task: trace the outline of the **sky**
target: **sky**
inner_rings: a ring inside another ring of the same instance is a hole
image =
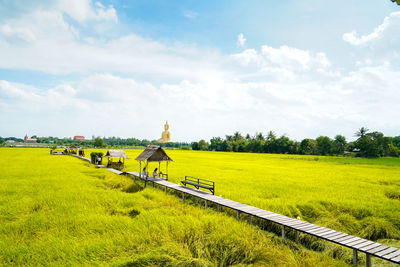
[[[356,130],[363,127],[392,136],[400,135],[400,7],[388,0],[319,1],[315,0],[290,1],[258,0],[240,1],[236,0],[220,1],[121,0],[93,1],[89,0],[23,1],[0,0],[0,136],[22,137],[26,135],[71,137],[75,135],[133,137],[152,140],[160,138],[165,120],[169,121],[172,141],[189,142],[239,132],[243,134],[272,131],[296,140],[341,134],[353,141]]]

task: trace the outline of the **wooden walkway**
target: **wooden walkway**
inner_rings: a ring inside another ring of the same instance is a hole
[[[400,250],[396,248],[387,246],[365,239],[333,230],[289,217],[251,206],[227,199],[202,191],[172,183],[162,179],[150,177],[146,179],[141,178],[138,172],[124,172],[98,165],[116,174],[128,174],[151,183],[164,187],[166,193],[168,188],[182,193],[182,199],[185,200],[185,194],[199,198],[203,200],[206,208],[208,202],[216,204],[237,211],[237,217],[239,220],[241,212],[242,213],[280,225],[283,239],[285,238],[285,228],[290,229],[303,233],[349,248],[353,250],[353,263],[357,265],[358,257],[358,252],[366,253],[366,265],[371,267],[371,256],[380,258],[396,264],[400,264]],[[74,156],[90,162],[89,159],[74,155]]]

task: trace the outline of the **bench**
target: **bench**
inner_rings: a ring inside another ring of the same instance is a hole
[[[189,176],[185,176],[185,180],[180,182],[185,186],[190,185],[191,185],[195,187],[197,189],[203,188],[209,190],[214,196],[215,188],[215,182],[209,180],[201,179]]]

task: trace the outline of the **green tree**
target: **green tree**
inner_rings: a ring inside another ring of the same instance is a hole
[[[379,156],[379,146],[377,141],[375,140],[374,139],[372,135],[367,135],[363,138],[359,138],[356,142],[356,146],[360,149],[359,155],[362,157],[367,157],[374,158]]]
[[[276,139],[277,138],[275,133],[273,131],[269,131],[266,138],[267,141],[272,141]]]
[[[393,137],[392,140],[393,145],[399,148],[400,150],[400,136],[395,136],[397,137]]]
[[[199,145],[199,143],[197,142],[192,142],[191,144],[192,150],[200,150]]]
[[[360,138],[364,138],[367,133],[367,132],[370,130],[365,127],[361,127],[355,134],[355,136]]]
[[[264,141],[265,139],[262,133],[256,133],[255,138],[256,140],[260,141]]]
[[[199,150],[209,150],[209,145],[210,147],[209,143],[208,143],[203,139],[198,142]]]
[[[222,148],[222,142],[223,142],[221,138],[219,137],[213,137],[210,141],[211,145],[210,143],[210,149],[214,151],[223,151]]]
[[[235,132],[233,136],[232,141],[238,141],[243,139],[243,137],[239,132]]]
[[[327,155],[332,154],[333,143],[331,139],[329,137],[325,136],[320,136],[316,139],[317,145],[317,149],[319,154],[322,155]]]
[[[399,157],[400,151],[400,149],[392,144],[389,147],[389,149],[387,155],[387,156],[394,157]]]
[[[317,144],[315,140],[311,139],[303,139],[300,144],[299,151],[302,154],[308,155],[312,155],[317,153]]]
[[[96,138],[94,141],[94,147],[102,147],[104,146],[104,142],[103,139],[99,138]]]
[[[340,135],[336,135],[333,142],[333,153],[340,155],[338,154],[344,154],[345,149],[347,144],[346,139],[344,136]]]

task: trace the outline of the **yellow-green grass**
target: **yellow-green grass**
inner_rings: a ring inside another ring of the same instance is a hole
[[[148,187],[143,191],[127,177],[119,176],[69,156],[51,156],[48,149],[16,148],[0,148],[0,251],[0,266],[15,265],[46,266],[104,265],[143,266],[165,265],[172,266],[217,266],[249,264],[257,266],[261,265],[280,266],[342,266],[344,261],[335,260],[327,254],[309,251],[289,241],[285,245],[274,235],[260,230],[244,222],[209,209],[207,210],[182,202],[179,198]],[[174,174],[178,175],[179,167],[190,162],[191,166],[195,166],[195,162],[187,161],[189,156],[202,157],[201,153],[177,152],[173,155],[177,163],[171,167]],[[131,151],[129,155],[134,156],[137,151]]]
[[[175,162],[169,165],[170,181],[179,183],[185,175],[214,180],[216,184],[216,194],[234,200],[268,210],[276,212],[337,230],[394,246],[400,247],[400,159],[396,158],[364,159],[354,158],[288,155],[193,151],[180,151],[172,150],[167,152]],[[131,159],[127,160],[126,170],[138,171],[139,165],[134,159],[142,150],[125,150]],[[152,163],[149,168],[150,174],[158,164]]]

